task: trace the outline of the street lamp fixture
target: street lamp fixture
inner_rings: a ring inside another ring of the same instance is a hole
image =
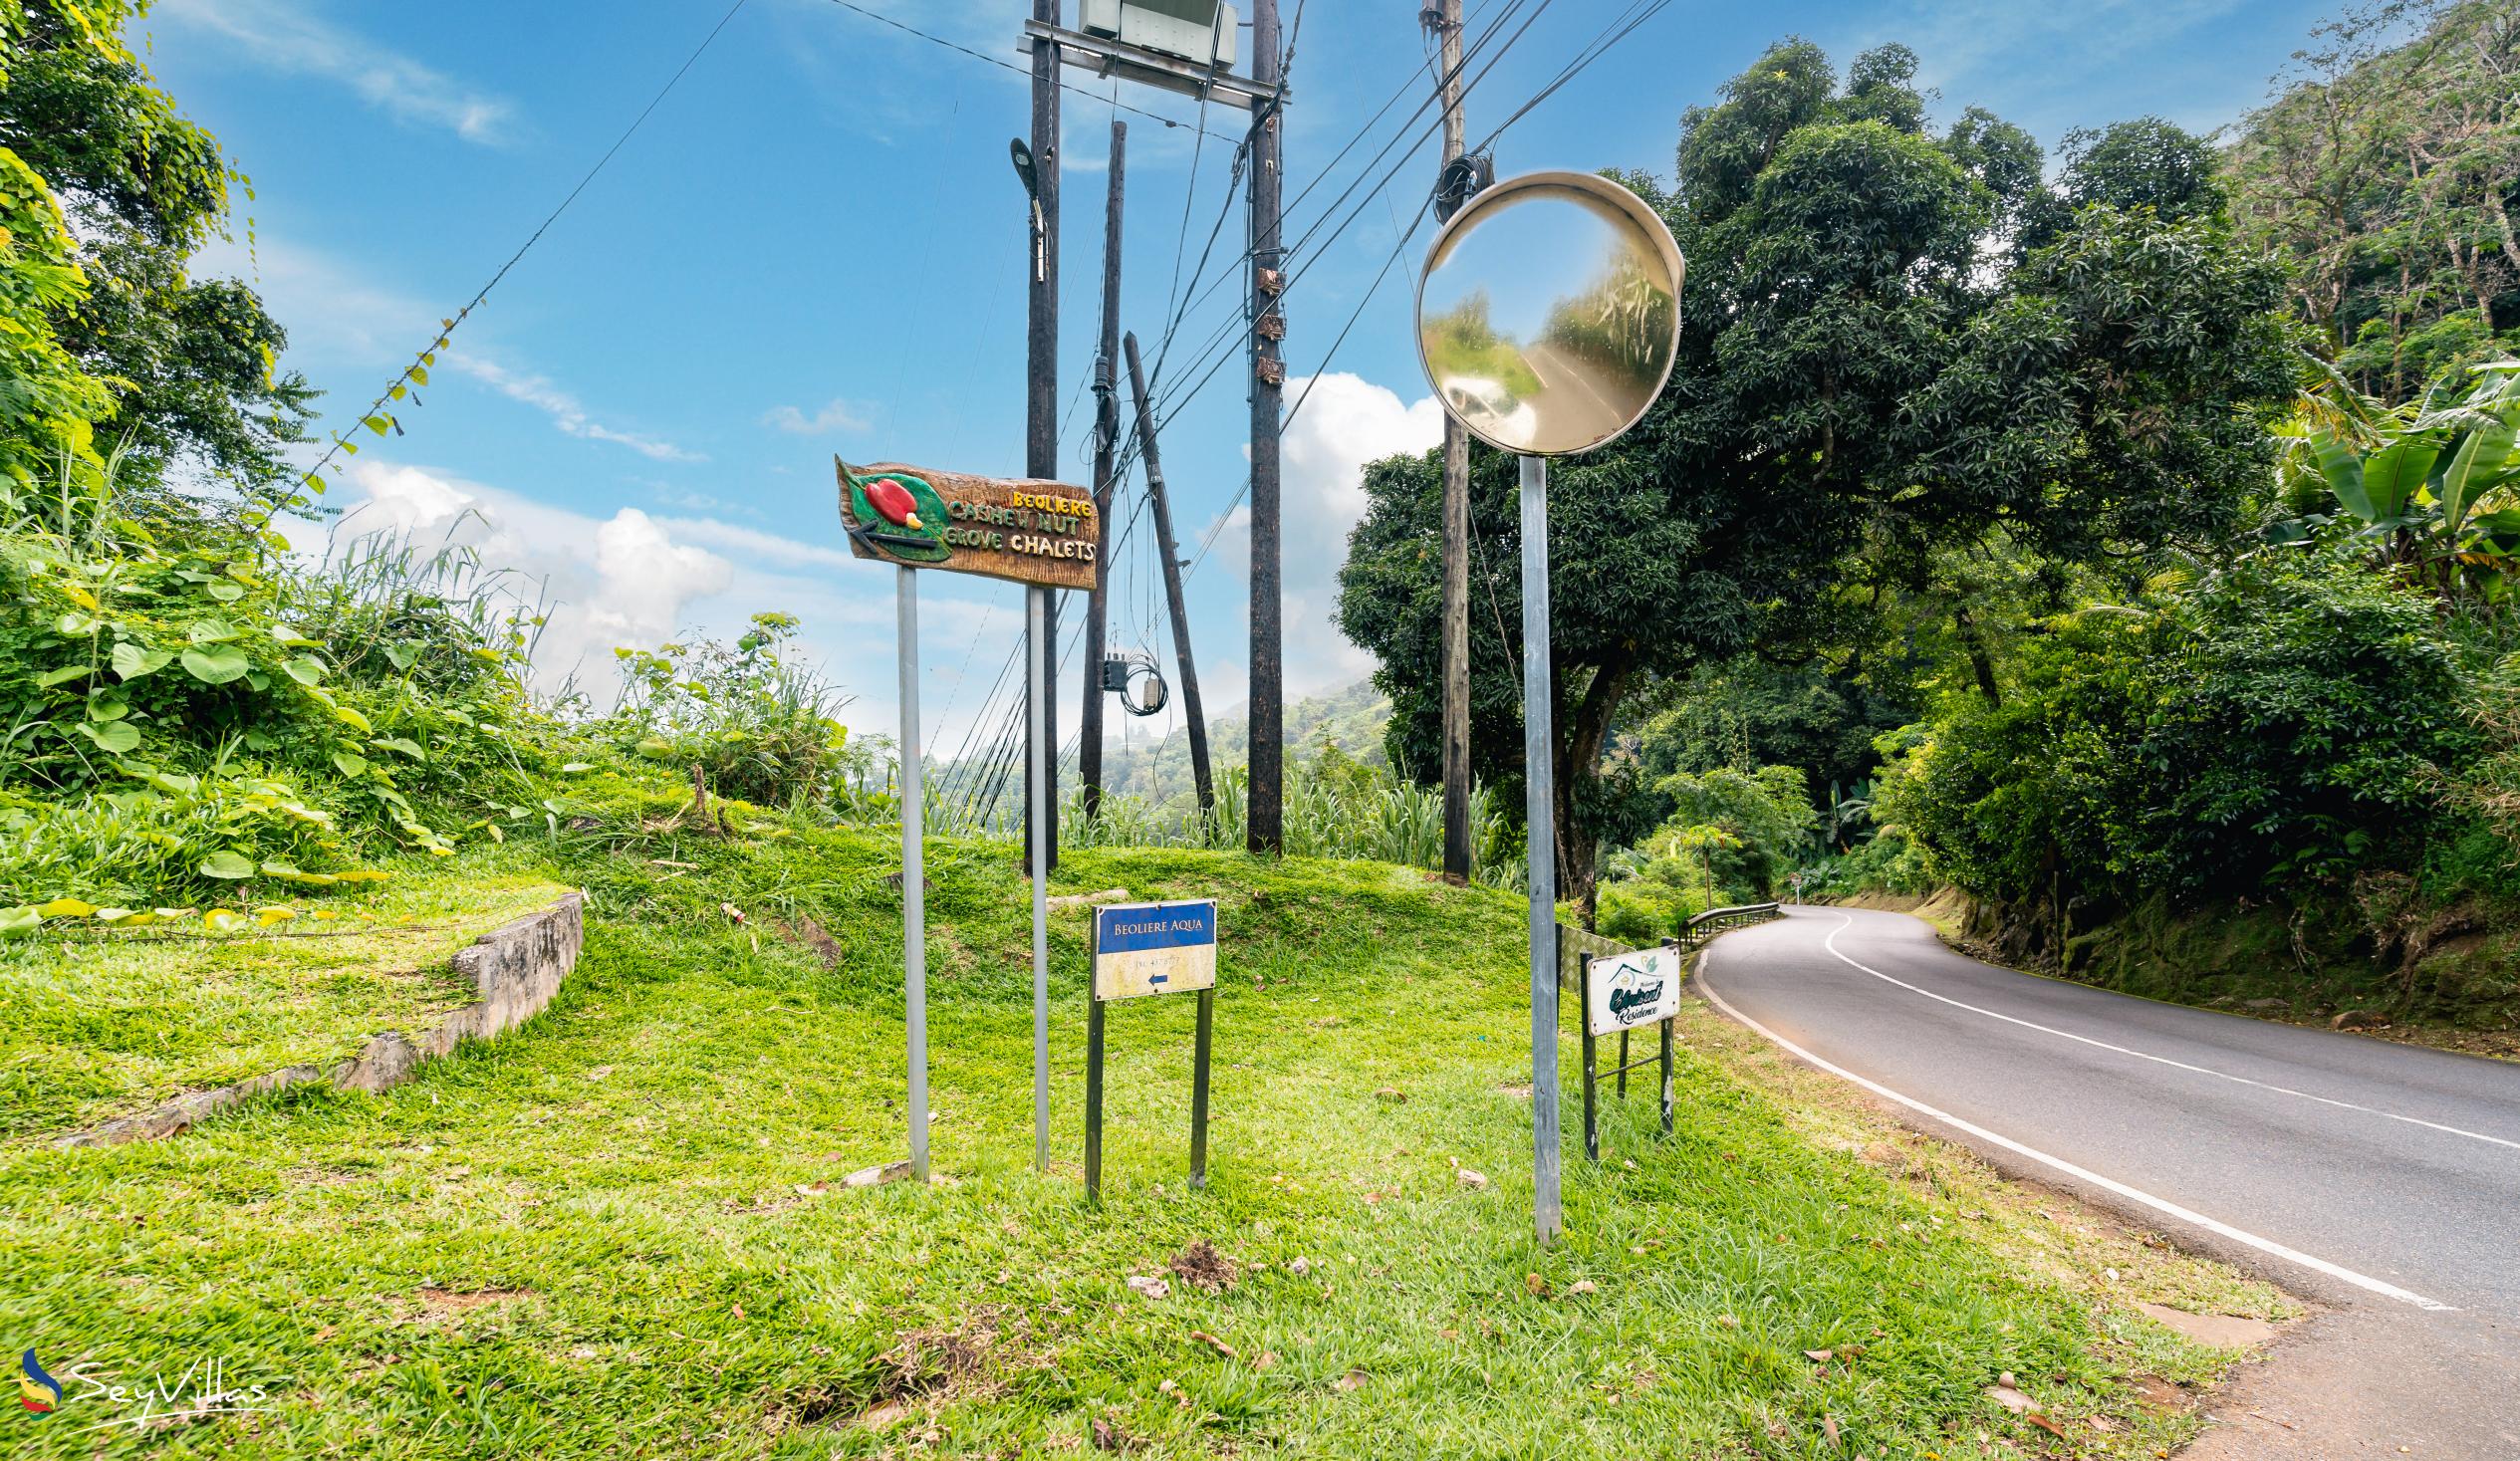
[[[1025,139],[1019,136],[1010,140],[1010,153],[1014,168],[1027,193],[1031,211],[1031,233],[1034,267],[1034,282],[1041,283],[1046,280],[1045,238],[1046,230],[1039,192],[1039,175],[1036,159]]]

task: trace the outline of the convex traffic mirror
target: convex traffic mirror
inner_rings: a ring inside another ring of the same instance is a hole
[[[1507,452],[1544,456],[1587,451],[1615,439],[1638,422],[1668,379],[1676,352],[1684,259],[1660,218],[1630,189],[1593,174],[1546,170],[1500,182],[1476,194],[1443,228],[1430,251],[1418,287],[1416,325],[1421,363],[1446,411],[1477,437]]]

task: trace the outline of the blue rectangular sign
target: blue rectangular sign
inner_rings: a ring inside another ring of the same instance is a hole
[[[1213,989],[1217,957],[1217,910],[1214,900],[1101,906],[1095,909],[1095,994],[1098,1001]]]
[[[1096,950],[1105,954],[1215,944],[1216,940],[1216,906],[1212,901],[1097,908]]]

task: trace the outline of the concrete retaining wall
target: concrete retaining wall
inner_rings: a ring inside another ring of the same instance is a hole
[[[65,1149],[170,1136],[260,1094],[318,1080],[343,1090],[380,1092],[406,1080],[421,1062],[451,1053],[463,1040],[492,1038],[524,1023],[548,1004],[578,959],[583,939],[582,894],[570,893],[548,908],[493,930],[453,956],[453,968],[472,988],[475,1000],[421,1033],[383,1032],[370,1040],[357,1057],[328,1069],[299,1064],[214,1090],[192,1093],[148,1109],[71,1134],[54,1143]]]

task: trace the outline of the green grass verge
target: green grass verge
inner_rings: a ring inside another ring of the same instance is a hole
[[[1647,1100],[1613,1108],[1602,1167],[1570,1162],[1567,1240],[1544,1253],[1531,1242],[1521,902],[1392,868],[1174,852],[1071,853],[1057,888],[1222,899],[1212,1190],[1184,1192],[1191,1001],[1145,1001],[1113,1012],[1108,1202],[1098,1213],[1080,1203],[1084,918],[1055,918],[1055,1170],[1031,1171],[1028,905],[1006,847],[930,847],[936,1186],[817,1187],[903,1150],[895,865],[884,838],[818,832],[735,848],[699,839],[567,853],[554,874],[592,892],[587,955],[551,1010],[519,1033],[434,1064],[383,1096],[292,1090],[173,1140],[91,1151],[0,1150],[0,1197],[14,1260],[0,1271],[0,1340],[34,1349],[71,1392],[58,1414],[6,1420],[25,1455],[713,1456],[1041,1455],[1113,1444],[1146,1455],[1972,1457],[2159,1455],[2196,1422],[2140,1404],[2134,1377],[2200,1382],[2224,1361],[1988,1239],[1977,1199],[1897,1180],[1809,1136],[1785,1104],[1691,1046],[1680,1067],[1681,1131],[1656,1141]],[[265,1414],[142,1426],[76,1377],[138,1385],[216,1360],[226,1386],[264,1389]],[[2075,1437],[2064,1449],[1984,1393],[2010,1370]],[[1168,1262],[1202,1240],[1228,1255],[1235,1282],[1212,1295],[1167,1274]],[[774,920],[816,917],[845,951],[829,969]],[[1171,1278],[1168,1298],[1141,1298],[1131,1276]]]
[[[315,936],[260,933],[220,936],[168,925],[126,936],[68,922],[0,942],[0,1137],[58,1134],[195,1091],[220,1086],[299,1063],[330,1064],[354,1056],[368,1038],[387,1029],[415,1031],[471,998],[446,961],[481,933],[550,903],[566,890],[532,868],[529,852],[471,853],[460,866],[412,858],[387,882],[293,901],[341,916],[325,923],[303,916],[291,928],[324,930]]]

